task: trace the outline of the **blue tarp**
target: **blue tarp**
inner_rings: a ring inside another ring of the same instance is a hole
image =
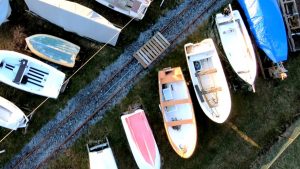
[[[250,27],[250,29],[254,37],[257,44],[266,54],[274,63],[278,63],[287,60],[288,47],[287,42],[286,32],[284,23],[279,6],[278,5],[277,0],[238,0],[240,4],[243,9]]]

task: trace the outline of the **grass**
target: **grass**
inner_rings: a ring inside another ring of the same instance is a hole
[[[153,24],[159,16],[164,15],[166,11],[173,8],[183,1],[179,0],[176,1],[170,1],[165,3],[163,8],[159,8],[159,1],[154,1],[148,11],[144,20],[138,22],[134,21],[126,28],[122,32],[117,43],[116,47],[107,46],[99,53],[77,74],[72,78],[65,92],[56,100],[51,99],[45,103],[42,107],[38,109],[30,122],[28,129],[27,134],[22,134],[22,130],[18,130],[14,132],[6,139],[0,143],[0,150],[5,149],[6,153],[0,155],[0,167],[9,161],[34,135],[38,130],[52,118],[60,109],[64,107],[68,100],[78,92],[82,88],[88,84],[99,75],[104,68],[115,60],[122,53],[126,46],[135,40],[141,31],[145,30]],[[24,38],[33,34],[42,33],[49,34],[63,38],[72,42],[80,46],[81,50],[79,54],[79,61],[76,62],[74,69],[70,69],[59,67],[57,68],[61,70],[68,76],[75,72],[85,61],[101,47],[101,44],[89,41],[72,33],[67,32],[60,28],[37,17],[31,15],[25,12],[26,6],[24,1],[11,1],[12,13],[10,17],[10,22],[1,25],[0,30],[0,49],[13,50],[36,57],[24,50],[25,44]],[[5,98],[13,102],[27,114],[28,114],[46,98],[18,90],[1,83],[0,86],[0,95]],[[91,8],[117,25],[122,26],[131,19],[117,13],[99,4],[95,1],[73,0]],[[4,128],[0,128],[0,139],[2,139],[10,130]]]
[[[57,156],[49,163],[48,168],[88,168],[88,156],[85,144],[90,140],[96,140],[108,136],[119,168],[137,168],[127,142],[126,137],[121,125],[120,117],[120,113],[126,111],[129,105],[138,102],[142,103],[158,145],[162,160],[163,168],[210,168],[214,169],[219,168],[232,168],[230,169],[248,168],[258,155],[268,148],[282,131],[282,126],[288,122],[291,122],[300,110],[299,100],[300,96],[298,90],[300,86],[300,70],[298,66],[300,63],[299,53],[294,56],[290,56],[286,66],[289,71],[289,75],[288,79],[284,81],[276,80],[265,80],[258,76],[256,82],[256,93],[252,93],[244,90],[240,90],[236,92],[231,92],[232,104],[231,114],[227,122],[223,124],[218,124],[214,123],[207,118],[202,111],[196,100],[195,94],[190,84],[189,86],[190,92],[194,102],[194,107],[196,115],[198,128],[198,145],[193,156],[187,160],[180,158],[172,149],[167,139],[158,105],[159,101],[157,74],[159,70],[165,67],[173,67],[178,66],[182,67],[186,80],[190,83],[190,79],[183,50],[183,44],[190,42],[198,42],[211,35],[211,22],[206,22],[194,33],[190,36],[164,59],[154,67],[146,77],[141,80],[121,103],[108,112],[101,122],[90,128],[88,132],[78,139],[73,146]],[[222,58],[222,63],[226,70],[226,74],[228,82],[236,81],[235,75],[230,73],[231,69],[226,62]],[[245,139],[232,129],[229,124],[235,125],[240,132],[249,139]],[[249,141],[250,139],[260,147],[255,147]]]

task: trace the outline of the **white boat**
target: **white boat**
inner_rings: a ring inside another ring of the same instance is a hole
[[[53,98],[57,98],[65,78],[65,74],[54,68],[38,60],[23,54],[12,51],[0,50],[0,81],[6,84],[24,91],[47,97]]]
[[[221,40],[222,44],[228,60],[230,63],[233,69],[237,74],[240,78],[253,87],[253,91],[255,92],[254,86],[255,76],[256,78],[257,69],[256,60],[254,50],[247,30],[239,12],[236,10],[230,12],[230,14],[226,15],[220,13],[215,16],[216,23]],[[230,8],[231,10],[231,5]]]
[[[135,160],[137,164],[140,169],[160,169],[161,164],[160,161],[160,156],[158,148],[154,137],[153,134],[146,117],[144,111],[140,109],[138,109],[132,113],[123,115],[122,114],[121,119],[123,126],[128,142]]]
[[[29,10],[52,23],[61,27],[67,31],[73,32],[81,36],[89,38],[102,43],[107,43],[115,46],[121,29],[116,27],[105,18],[100,15],[92,10],[84,6],[77,3],[65,0],[25,0],[25,2],[28,6]]]
[[[87,144],[88,153],[89,159],[90,169],[117,169],[117,167],[115,159],[111,148],[107,139],[106,137],[106,142],[97,144]]]
[[[180,67],[174,68],[166,68],[158,72],[159,91],[160,99],[160,107],[162,114],[165,128],[167,136],[172,147],[177,154],[183,158],[187,158],[191,157],[195,150],[197,142],[197,127],[192,103],[189,91],[186,84],[183,74]]]
[[[44,59],[54,63],[62,65],[68,67],[74,67],[76,57],[80,50],[80,47],[72,43],[60,38],[54,36],[43,34],[37,34],[26,38],[25,40],[29,49],[36,55]]]
[[[0,126],[10,129],[15,130],[18,128],[22,128],[26,127],[28,122],[28,118],[25,115],[22,110],[21,110],[15,105],[11,102],[4,98],[0,96]]]
[[[139,20],[143,19],[144,16],[146,12],[152,1],[153,0],[95,0],[101,4],[106,6],[116,11],[131,17],[136,19]]]
[[[219,123],[223,123],[228,117],[230,113],[231,109],[231,98],[228,86],[224,72],[217,52],[214,43],[212,39],[206,39],[201,42],[194,44],[191,43],[185,44],[184,48],[188,66],[191,78],[196,95],[199,103],[202,109],[207,116],[213,121]]]
[[[6,22],[8,17],[10,16],[11,12],[11,6],[10,8],[9,0],[0,0],[0,25],[5,22]]]

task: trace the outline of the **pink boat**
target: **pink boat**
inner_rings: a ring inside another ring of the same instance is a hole
[[[126,135],[128,141],[133,155],[136,162],[139,168],[148,169],[159,169],[161,164],[160,163],[160,156],[156,142],[154,138],[153,134],[146,117],[144,111],[140,109],[138,109],[132,113],[124,115],[121,116],[121,119]]]

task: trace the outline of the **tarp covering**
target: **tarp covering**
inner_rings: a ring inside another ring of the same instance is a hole
[[[8,17],[9,17],[11,13],[11,9],[9,4],[9,0],[0,0],[0,25],[4,22],[6,22]]]
[[[248,22],[251,30],[258,45],[274,63],[281,62],[287,60],[288,47],[287,42],[286,32],[284,23],[279,6],[278,5],[277,0],[238,0],[245,13]]]
[[[121,29],[116,27],[106,19],[97,13],[90,9],[86,7],[76,3],[64,0],[25,0],[25,4],[26,3],[30,11],[31,11],[51,22],[63,28],[67,31],[74,32],[81,36],[87,37],[100,42],[104,43],[108,43],[115,46]]]

